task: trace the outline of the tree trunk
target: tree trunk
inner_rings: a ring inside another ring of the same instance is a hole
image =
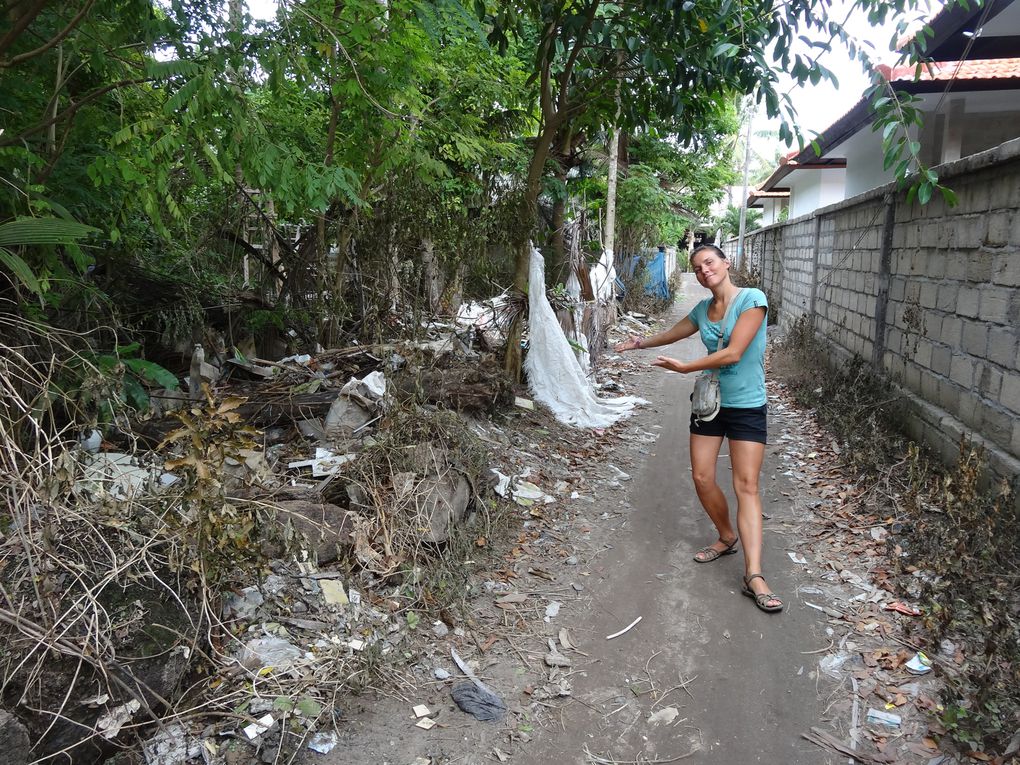
[[[422,251],[424,286],[424,292],[429,311],[435,314],[439,312],[441,299],[443,292],[443,282],[442,275],[436,255],[433,241],[428,238],[424,238],[421,243]]]
[[[618,129],[614,127],[611,131],[609,145],[609,159],[605,224],[604,239],[604,249],[609,255],[611,265],[615,255],[615,223],[618,177],[620,136]]]
[[[531,238],[537,216],[537,203],[541,188],[541,181],[545,166],[558,126],[552,119],[547,119],[544,128],[535,141],[534,151],[529,168],[526,186],[519,209],[520,221],[518,241],[514,243],[515,261],[514,292],[525,297],[528,293],[528,276],[531,246]],[[522,363],[521,342],[525,307],[513,320],[508,331],[507,345],[504,360],[504,370],[513,381],[517,382],[521,380]]]

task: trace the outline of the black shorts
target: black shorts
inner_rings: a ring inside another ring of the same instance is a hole
[[[745,408],[721,407],[715,418],[708,422],[698,421],[691,414],[690,432],[695,435],[719,437],[726,437],[732,440],[757,442],[767,444],[767,404],[759,407]]]

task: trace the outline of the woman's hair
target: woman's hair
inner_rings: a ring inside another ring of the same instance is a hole
[[[707,250],[711,250],[719,257],[725,260],[729,260],[721,248],[713,244],[702,244],[695,248],[692,252],[689,259],[692,262],[695,256],[702,251]]]

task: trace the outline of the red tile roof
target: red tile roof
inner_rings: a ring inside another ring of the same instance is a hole
[[[935,81],[966,80],[1011,79],[1020,78],[1020,58],[1001,58],[960,62],[954,61],[923,64],[917,81]],[[884,65],[877,68],[887,80],[896,82],[915,81],[916,66],[910,65],[892,68]]]

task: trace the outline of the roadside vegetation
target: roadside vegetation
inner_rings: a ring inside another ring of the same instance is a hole
[[[890,556],[898,567],[905,598],[919,594],[923,617],[920,648],[931,656],[940,655],[937,665],[945,684],[938,726],[963,752],[1004,753],[1016,740],[1020,717],[1020,603],[1015,580],[1020,567],[1020,504],[1007,485],[989,483],[981,449],[964,439],[956,466],[948,470],[939,459],[907,436],[901,417],[902,402],[893,385],[877,375],[858,357],[831,369],[818,366],[825,350],[802,320],[791,329],[771,355],[772,370],[791,389],[800,404],[813,410],[838,442],[842,463],[856,479],[858,494],[853,498],[887,520]]]

